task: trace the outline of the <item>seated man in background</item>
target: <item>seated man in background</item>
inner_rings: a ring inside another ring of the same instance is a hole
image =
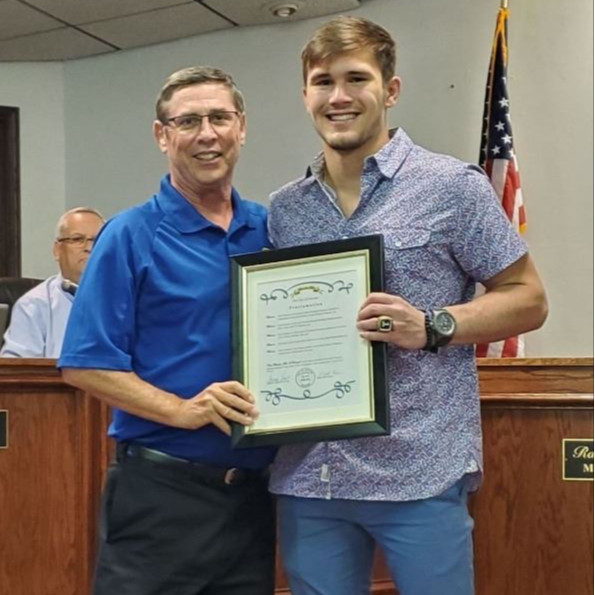
[[[36,357],[59,358],[65,330],[76,288],[97,234],[104,223],[102,215],[96,210],[85,207],[78,207],[68,211],[61,216],[58,222],[52,250],[59,267],[59,273],[49,278],[22,296],[15,304],[12,310],[11,321],[4,337],[4,344],[0,352],[1,357]]]

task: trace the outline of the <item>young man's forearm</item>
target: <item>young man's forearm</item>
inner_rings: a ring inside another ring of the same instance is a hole
[[[487,343],[500,340],[539,328],[547,318],[548,308],[545,292],[531,259],[526,255],[506,271],[490,280],[486,285],[486,293],[466,304],[452,306],[446,308],[457,320],[457,329],[451,344]]]

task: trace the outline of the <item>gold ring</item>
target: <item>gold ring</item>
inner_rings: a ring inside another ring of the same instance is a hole
[[[388,316],[378,316],[376,323],[376,328],[378,332],[382,332],[387,333],[393,331],[393,319]]]

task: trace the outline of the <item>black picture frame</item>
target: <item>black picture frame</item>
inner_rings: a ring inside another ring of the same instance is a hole
[[[323,266],[332,268],[348,258],[364,263],[360,276],[365,275],[365,294],[384,291],[384,260],[383,237],[379,235],[366,236],[231,256],[232,327],[233,377],[251,390],[256,399],[256,405],[261,414],[255,426],[263,422],[262,406],[265,393],[266,399],[278,397],[278,391],[261,390],[251,382],[249,371],[265,355],[261,352],[266,346],[259,343],[258,350],[248,348],[248,328],[253,328],[254,322],[249,322],[250,312],[265,308],[259,301],[277,300],[272,296],[249,296],[248,286],[259,274],[276,275],[288,270],[322,262]],[[367,353],[367,389],[362,391],[366,396],[370,412],[369,418],[353,421],[306,424],[297,422],[281,429],[259,429],[232,422],[232,444],[234,448],[245,448],[385,435],[390,434],[389,396],[387,380],[386,343],[380,342],[368,343],[358,337]],[[342,389],[350,393],[348,384],[335,383],[329,392],[338,398]],[[309,390],[304,390],[301,396],[290,399],[308,401],[319,398],[316,396],[304,396]],[[311,281],[301,283],[307,289],[315,291]],[[359,302],[353,314],[354,333],[357,311]],[[349,294],[349,288],[340,287],[337,294],[343,289]],[[322,282],[322,287],[331,285]],[[257,355],[251,352],[259,350]],[[330,294],[334,289],[327,289]]]

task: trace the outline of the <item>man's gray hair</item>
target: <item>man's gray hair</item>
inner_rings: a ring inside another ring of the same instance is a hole
[[[230,91],[234,105],[241,116],[245,113],[245,102],[242,94],[236,85],[231,75],[219,69],[206,66],[197,66],[179,70],[170,75],[160,92],[156,102],[156,119],[165,123],[166,117],[166,104],[172,97],[176,91],[182,88],[202,84],[219,84],[224,86]]]
[[[77,207],[67,211],[61,215],[56,226],[55,236],[57,240],[60,237],[66,226],[66,220],[70,215],[78,213],[88,213],[96,215],[103,223],[105,220],[101,213],[97,210],[89,207]]]

